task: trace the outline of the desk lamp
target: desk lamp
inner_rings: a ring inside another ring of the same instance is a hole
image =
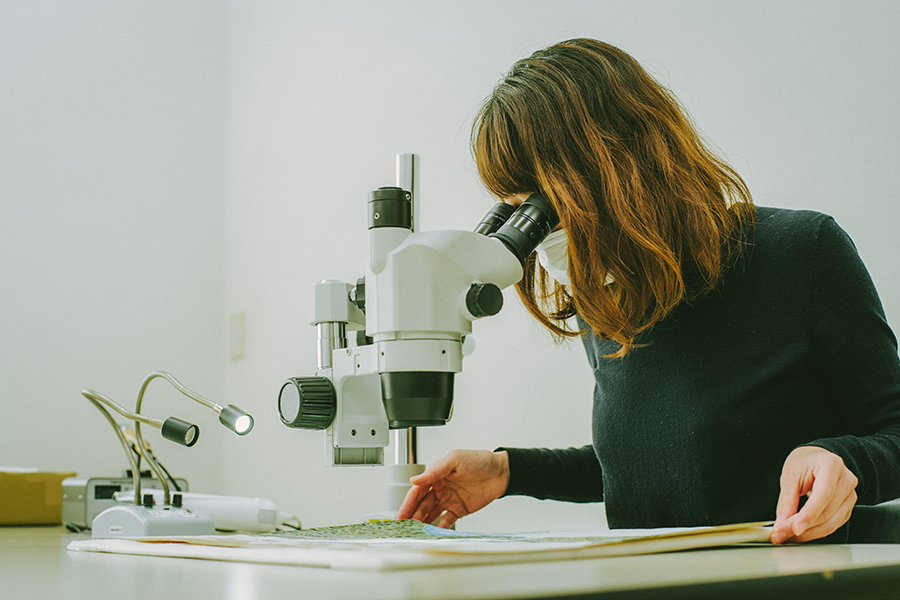
[[[180,494],[176,494],[173,502],[166,476],[153,454],[146,451],[140,427],[141,423],[159,428],[164,438],[188,447],[193,446],[199,438],[199,427],[172,416],[163,421],[141,414],[143,397],[149,383],[156,378],[164,378],[184,395],[216,411],[221,423],[239,435],[246,435],[253,428],[253,418],[247,413],[234,405],[222,406],[197,394],[184,386],[170,373],[161,371],[152,373],[145,378],[137,397],[135,412],[129,411],[108,397],[91,390],[83,390],[82,394],[100,410],[114,428],[131,464],[134,489],[134,503],[130,505],[121,505],[108,508],[95,518],[92,524],[92,537],[109,537],[171,535],[205,535],[214,533],[213,520],[201,513],[182,508]],[[163,488],[163,505],[154,508],[152,496],[142,498],[140,473],[128,443],[120,428],[104,405],[135,422],[135,435],[137,442],[137,450],[147,461]]]

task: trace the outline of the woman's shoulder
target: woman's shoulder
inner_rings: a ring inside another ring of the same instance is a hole
[[[818,211],[765,207],[757,207],[754,227],[746,240],[747,244],[739,270],[748,276],[752,274],[771,285],[776,283],[785,287],[808,284],[827,271],[862,268],[855,245],[849,236],[830,215]]]
[[[814,255],[823,242],[828,244],[838,241],[843,244],[849,243],[849,238],[831,216],[825,213],[813,210],[793,209],[757,206],[754,225],[749,243],[755,249],[766,249],[780,253],[808,252]]]
[[[762,206],[757,206],[754,224],[761,227],[763,231],[772,231],[778,233],[798,234],[807,233],[815,235],[826,223],[833,222],[833,218],[829,215],[818,211],[805,209],[793,209]]]

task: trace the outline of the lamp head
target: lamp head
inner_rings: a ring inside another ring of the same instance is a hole
[[[164,438],[187,447],[193,446],[197,441],[199,437],[199,426],[186,422],[174,417],[170,417],[164,421],[161,427],[161,433]]]
[[[237,434],[242,436],[248,433],[252,430],[254,423],[252,416],[234,405],[229,405],[220,411],[219,415],[219,419],[221,423],[233,431]]]

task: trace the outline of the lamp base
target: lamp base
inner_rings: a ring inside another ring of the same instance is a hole
[[[92,523],[92,538],[105,538],[190,535],[213,535],[215,531],[214,521],[205,514],[187,509],[168,506],[161,506],[150,508],[131,504],[110,507],[95,517]]]

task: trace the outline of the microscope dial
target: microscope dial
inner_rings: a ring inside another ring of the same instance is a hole
[[[326,429],[332,422],[336,413],[336,394],[333,385],[330,380],[324,377],[296,377],[287,380],[283,385],[280,392],[278,401],[280,418],[285,425],[292,428],[315,429]]]
[[[503,297],[502,292],[498,286],[490,283],[485,284],[477,283],[473,283],[466,294],[466,306],[468,310],[473,316],[477,318],[496,315],[501,309],[503,305]]]

